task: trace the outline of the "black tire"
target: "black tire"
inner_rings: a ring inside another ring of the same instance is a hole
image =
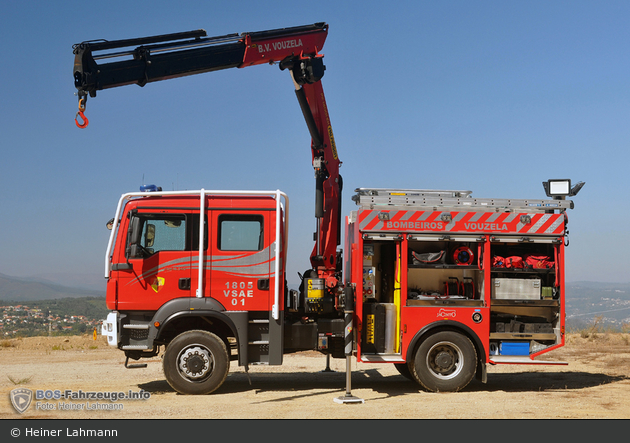
[[[433,392],[446,392],[459,391],[465,388],[475,376],[477,364],[477,356],[475,348],[469,338],[457,332],[451,331],[441,331],[429,336],[419,345],[414,358],[412,372],[416,381],[426,389]]]
[[[409,367],[410,366],[406,363],[395,363],[394,366],[402,376],[414,382],[414,378],[412,372]]]
[[[201,330],[195,330],[182,333],[169,343],[166,349],[163,361],[164,374],[170,386],[181,394],[198,395],[209,394],[221,386],[228,374],[230,361],[227,349],[224,342],[215,334]]]

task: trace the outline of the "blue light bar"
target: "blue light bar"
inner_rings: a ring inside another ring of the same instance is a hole
[[[140,187],[140,191],[143,192],[155,192],[162,191],[162,188],[157,186],[153,184],[149,184],[151,185],[141,185]]]

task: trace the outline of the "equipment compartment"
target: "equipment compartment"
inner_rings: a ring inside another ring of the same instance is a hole
[[[525,355],[538,352],[559,343],[562,335],[561,315],[563,311],[560,302],[561,283],[557,272],[558,266],[560,242],[551,238],[517,239],[499,239],[493,238],[491,244],[491,308],[490,347],[502,355]],[[524,344],[513,346],[526,340],[529,348],[526,354]]]
[[[400,354],[400,308],[402,291],[400,286],[401,260],[400,252],[401,248],[401,242],[390,241],[366,241],[363,246],[363,283],[362,326],[361,333],[363,354]]]
[[[408,248],[408,258],[407,305],[412,306],[427,304],[467,304],[473,300],[482,300],[484,296],[484,273],[480,266],[480,262],[483,251],[482,244],[477,242],[477,238],[472,238],[468,241],[448,241],[435,238],[425,238],[409,241]]]

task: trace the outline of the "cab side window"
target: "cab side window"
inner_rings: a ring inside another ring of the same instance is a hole
[[[128,257],[137,258],[147,257],[161,251],[182,251],[187,250],[187,222],[186,217],[182,214],[156,214],[138,213],[133,215],[128,234],[127,249],[127,253]]]
[[[263,249],[264,245],[264,236],[263,215],[233,214],[221,214],[218,219],[219,223],[218,242],[218,249],[224,251],[259,251]]]

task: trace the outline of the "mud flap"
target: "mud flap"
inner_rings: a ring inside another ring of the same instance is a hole
[[[485,384],[487,383],[487,366],[485,362],[481,361],[479,361],[476,373],[476,379]]]

